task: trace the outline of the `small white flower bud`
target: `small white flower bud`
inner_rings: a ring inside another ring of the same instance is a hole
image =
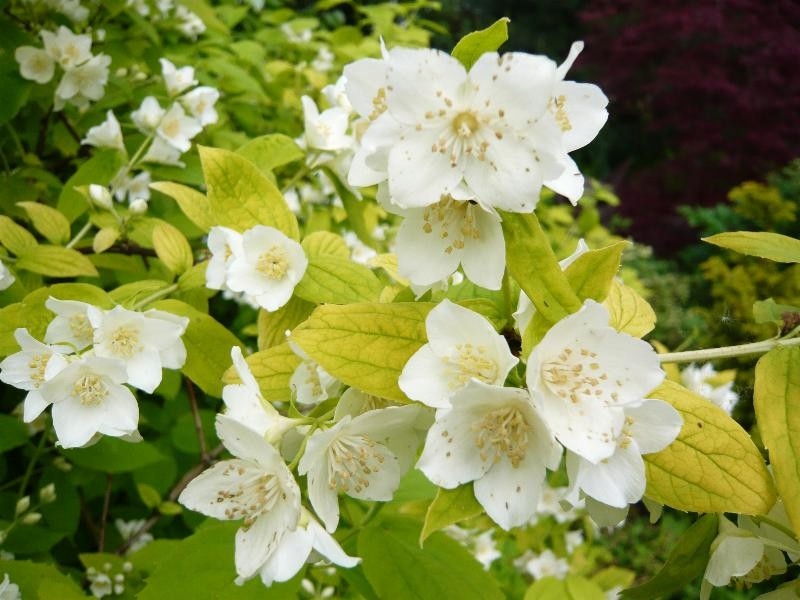
[[[129,204],[129,208],[131,213],[137,215],[143,214],[147,211],[148,205],[147,201],[141,198],[133,199]]]
[[[55,501],[57,497],[54,483],[50,483],[40,489],[39,494],[39,499],[42,504],[47,504],[51,503]]]
[[[301,586],[305,592],[306,591],[309,594],[314,594],[315,592],[315,588],[313,582],[308,579],[304,578],[301,582]]]
[[[121,595],[123,594],[125,590],[125,586],[121,584],[115,584],[113,588],[114,594],[117,595]]]
[[[30,506],[30,496],[24,496],[17,501],[15,509],[15,517],[20,515],[26,511],[27,511]]]
[[[122,78],[128,75],[128,69],[123,67],[119,67],[115,72],[115,76],[119,78]]]
[[[121,584],[125,582],[125,576],[121,573],[119,573],[114,576],[114,582],[118,584]]]
[[[30,512],[22,518],[21,522],[26,525],[32,525],[36,524],[40,521],[42,517],[41,513],[34,512]]]
[[[93,202],[99,207],[108,210],[110,210],[113,204],[110,192],[106,187],[98,184],[89,184],[89,195]]]
[[[133,565],[131,562],[127,561],[123,563],[122,568],[123,572],[126,573],[131,573],[133,569]]]

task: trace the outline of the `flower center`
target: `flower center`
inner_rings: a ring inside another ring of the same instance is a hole
[[[166,120],[162,122],[161,127],[164,134],[169,138],[173,138],[177,137],[180,133],[180,123],[178,119],[172,118]]]
[[[578,404],[587,399],[594,399],[606,406],[617,404],[619,398],[617,392],[610,389],[614,383],[618,389],[622,386],[621,381],[610,382],[607,374],[602,371],[600,363],[596,362],[597,354],[584,348],[577,350],[567,347],[558,355],[557,360],[548,361],[542,365],[542,376],[548,388],[560,398]]]
[[[137,329],[133,327],[125,327],[123,326],[116,329],[111,335],[109,343],[113,354],[123,358],[130,358],[140,350],[139,340],[139,333]]]
[[[228,477],[237,483],[223,489],[217,490],[216,503],[226,503],[225,518],[231,520],[244,519],[243,528],[247,529],[253,524],[259,515],[272,509],[280,497],[285,497],[277,477],[271,474],[255,470],[239,460],[230,460],[222,473],[223,477]],[[248,470],[252,472],[251,477],[241,478]]]
[[[528,436],[529,426],[523,415],[517,408],[508,406],[490,412],[480,421],[472,425],[472,430],[476,432],[475,445],[480,451],[480,458],[484,461],[491,459],[493,463],[498,463],[504,454],[516,469],[524,458],[528,445]]]
[[[33,383],[35,388],[39,388],[45,379],[45,369],[51,355],[47,354],[36,354],[31,357],[28,366],[31,371],[30,378]]]
[[[280,246],[274,246],[260,255],[256,264],[256,270],[271,280],[280,280],[284,278],[290,266],[288,254],[286,250]]]
[[[86,315],[81,313],[71,315],[68,320],[70,330],[75,338],[82,343],[87,344],[92,342],[93,338],[93,328]]]
[[[557,97],[551,98],[549,105],[550,110],[553,112],[555,120],[564,133],[573,129],[565,108],[566,104],[566,98],[563,94]]]
[[[480,231],[477,225],[475,211],[481,209],[471,202],[457,201],[447,194],[437,203],[424,208],[422,229],[425,234],[433,234],[435,231],[442,240],[450,238],[450,242],[444,250],[446,254],[450,254],[455,250],[463,250],[467,241],[480,239]]]
[[[100,405],[109,394],[108,389],[101,376],[91,373],[84,375],[77,379],[73,386],[72,395],[78,399],[82,405],[89,406],[95,406]]]
[[[456,135],[464,138],[468,138],[480,127],[480,123],[473,113],[468,111],[458,113],[452,122],[452,128]]]
[[[387,92],[385,88],[381,86],[372,100],[373,109],[372,113],[368,117],[368,121],[373,121],[379,117],[387,108]]]
[[[352,490],[359,493],[369,486],[368,476],[380,469],[384,461],[383,446],[363,436],[357,435],[340,435],[332,442],[328,450],[328,480],[330,489],[346,493]]]
[[[458,389],[462,387],[472,378],[491,384],[496,383],[498,375],[498,364],[488,356],[488,347],[481,345],[476,346],[470,343],[456,344],[454,355],[442,359],[455,367],[452,373],[452,378],[449,384],[450,389]]]

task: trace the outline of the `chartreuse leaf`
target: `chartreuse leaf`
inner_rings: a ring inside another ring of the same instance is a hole
[[[766,232],[754,232],[741,231],[722,233],[703,238],[703,241],[744,254],[765,258],[776,262],[795,263],[800,262],[800,240],[776,233]]]
[[[783,314],[787,313],[796,313],[800,312],[800,307],[791,305],[778,304],[771,297],[765,300],[753,302],[753,314],[755,323],[766,323],[771,322],[781,326],[784,322]]]
[[[167,288],[170,284],[164,280],[148,279],[144,279],[122,285],[116,288],[109,293],[114,302],[128,308],[133,306],[150,296]]]
[[[26,248],[18,257],[16,268],[52,277],[99,276],[97,270],[88,258],[74,249],[57,246],[38,245]]]
[[[263,172],[270,172],[275,168],[304,158],[305,153],[292,138],[283,134],[275,133],[261,136],[253,139],[237,149],[236,153],[246,158],[256,165]]]
[[[619,331],[640,338],[652,331],[656,323],[656,314],[648,302],[632,288],[614,279],[603,303],[610,313],[610,325]]]
[[[456,598],[460,600],[499,600],[504,597],[496,580],[480,567],[479,563],[457,542],[442,533],[435,533],[428,538],[424,550],[419,546],[420,524],[400,517],[371,524],[360,531],[358,539],[358,555],[362,557],[362,566],[369,582],[382,600],[433,599]]]
[[[150,553],[152,571],[143,590],[137,595],[138,600],[162,600],[166,598],[199,598],[221,600],[246,600],[256,598],[267,600],[292,600],[296,598],[301,576],[296,577],[285,583],[275,583],[267,589],[257,576],[242,585],[235,584],[236,574],[234,563],[234,534],[241,524],[237,522],[212,522],[202,527],[192,535],[177,543],[163,546],[154,554]],[[131,558],[136,565],[138,553]],[[191,574],[191,576],[181,576],[177,574]]]
[[[784,503],[789,519],[796,534],[800,536],[800,347],[776,348],[760,358],[755,369],[754,407],[759,429],[764,445],[768,450],[771,465],[777,488]]]
[[[303,249],[308,257],[331,256],[346,259],[350,259],[350,252],[343,238],[340,236],[328,231],[315,231],[305,237],[301,243]]]
[[[586,251],[567,267],[565,274],[571,287],[580,300],[591,299],[601,302],[606,298],[616,275],[619,269],[622,252],[629,243],[625,241],[621,241],[601,249]]]
[[[68,179],[61,191],[56,207],[70,222],[74,222],[76,218],[82,214],[90,207],[86,197],[74,188],[94,183],[111,181],[125,162],[125,158],[122,153],[116,150],[96,150],[93,157],[82,163],[76,172]]]
[[[276,311],[271,312],[261,309],[258,314],[257,328],[258,334],[258,349],[263,350],[284,343],[286,339],[286,332],[292,329],[307,318],[313,310],[314,305],[294,295],[287,303]]]
[[[20,561],[0,560],[0,572],[9,576],[10,581],[18,586],[21,598],[71,600],[86,600],[88,596],[83,592],[81,588],[73,579],[59,571],[55,566],[41,563],[35,563],[28,561]]]
[[[103,227],[96,233],[93,239],[92,249],[97,254],[99,254],[110,248],[119,238],[121,234],[120,228],[111,226],[113,227]]]
[[[397,385],[398,378],[407,361],[427,340],[425,318],[435,304],[429,303],[359,303],[344,305],[325,305],[318,307],[306,321],[295,328],[290,337],[309,357],[318,363],[329,373],[346,384],[376,396],[401,401],[408,399]]]
[[[21,206],[25,211],[35,229],[53,244],[64,244],[70,239],[70,223],[61,212],[49,206],[35,202],[18,202],[16,206]]]
[[[11,218],[4,215],[0,215],[0,243],[8,250],[17,256],[23,253],[28,249],[37,245],[36,239],[28,230],[14,222]]]
[[[503,229],[506,237],[507,269],[533,303],[538,313],[551,323],[557,322],[566,316],[580,309],[581,301],[575,293],[560,266],[545,234],[535,214],[503,213]]]
[[[452,56],[459,60],[468,71],[483,53],[496,51],[508,38],[508,24],[511,20],[506,17],[503,17],[485,29],[470,33],[466,35],[457,43],[452,52]]]
[[[152,307],[190,318],[190,322],[182,338],[187,351],[187,359],[181,371],[206,393],[220,398],[222,390],[222,375],[231,364],[230,352],[232,347],[236,345],[241,346],[241,342],[225,327],[208,314],[199,311],[187,304],[171,298],[154,303]]]
[[[207,233],[211,227],[217,224],[212,215],[209,200],[204,194],[192,188],[181,184],[170,182],[156,182],[150,184],[150,188],[162,193],[174,199],[186,217],[200,229]]]
[[[605,600],[606,596],[598,584],[584,577],[576,575],[568,575],[565,579],[561,580],[554,577],[545,577],[534,582],[528,589],[523,600]]]
[[[286,401],[292,396],[289,384],[292,375],[303,360],[294,353],[287,342],[255,353],[247,357],[246,360],[258,384],[264,398],[269,401]],[[223,383],[239,383],[240,381],[233,367],[230,367],[223,376]]]
[[[428,508],[419,540],[421,544],[433,533],[455,523],[483,514],[483,508],[474,497],[473,484],[469,483],[450,490],[442,488],[438,489],[436,496]]]
[[[87,448],[65,449],[61,452],[73,463],[82,467],[107,473],[125,473],[164,460],[164,456],[152,445],[146,442],[131,443],[112,437],[102,437],[99,442]]]
[[[644,455],[647,481],[647,496],[658,502],[680,510],[705,513],[722,512],[733,512],[758,515],[767,513],[775,502],[775,492],[770,474],[759,451],[746,431],[723,410],[708,400],[671,381],[665,381],[660,387],[650,393],[650,397],[667,401],[681,413],[684,423],[676,440],[665,449],[657,453]]]
[[[299,230],[297,221],[277,187],[262,174],[254,164],[247,159],[230,151],[200,146],[199,152],[208,192],[208,198],[212,216],[216,224],[229,227],[241,232],[259,224],[274,227],[292,239],[299,240]]]
[[[699,519],[683,533],[670,553],[665,564],[655,576],[644,584],[624,590],[621,594],[625,600],[649,600],[681,591],[689,583],[704,573],[709,557],[711,544],[717,535],[718,527],[718,517],[714,514],[706,514]]]
[[[333,304],[342,304],[358,302],[372,302],[378,300],[383,287],[380,281],[370,269],[347,258],[342,258],[332,255],[309,256],[309,262],[304,276],[295,288],[295,294],[303,299],[316,304],[328,303]]]
[[[190,269],[193,263],[193,257],[191,247],[188,241],[182,233],[174,226],[166,222],[160,222],[154,227],[152,241],[156,254],[173,273],[181,274]]]

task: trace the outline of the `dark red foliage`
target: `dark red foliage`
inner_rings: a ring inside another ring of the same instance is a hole
[[[660,0],[656,2],[637,0],[599,0],[588,2],[580,15],[588,50],[581,56],[582,66],[594,71],[592,77],[611,98],[609,128],[623,133],[613,135],[611,165],[615,165],[612,177],[623,200],[623,213],[632,218],[635,236],[665,251],[674,250],[690,235],[673,209],[680,204],[708,205],[723,201],[728,189],[747,178],[761,178],[767,172],[800,155],[800,3],[795,0]]]

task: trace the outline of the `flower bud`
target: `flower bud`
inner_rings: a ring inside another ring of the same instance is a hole
[[[132,214],[136,215],[140,215],[146,212],[148,207],[148,204],[146,200],[142,198],[138,198],[131,201],[129,205],[129,209]]]
[[[39,499],[42,504],[48,504],[53,502],[57,499],[54,483],[50,483],[40,489],[39,494]]]
[[[15,517],[19,516],[28,510],[30,506],[30,496],[24,496],[17,501],[15,509]]]
[[[26,525],[35,525],[40,521],[42,517],[41,513],[35,512],[30,512],[22,518],[21,522]]]
[[[99,207],[103,209],[109,210],[112,208],[113,204],[110,192],[107,188],[98,184],[90,184],[88,189],[89,191],[89,195],[93,202]]]

